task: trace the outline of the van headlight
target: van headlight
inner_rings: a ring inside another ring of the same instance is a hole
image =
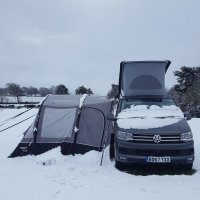
[[[191,131],[189,132],[188,132],[180,134],[180,140],[186,142],[193,140],[193,135]]]
[[[121,131],[117,131],[117,134],[116,135],[119,140],[123,140],[128,141],[134,140],[133,134],[131,133]]]

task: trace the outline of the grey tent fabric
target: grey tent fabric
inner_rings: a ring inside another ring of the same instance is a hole
[[[106,99],[90,98],[86,98],[82,110],[79,127],[79,131],[77,139],[77,144],[81,144],[84,143],[90,146],[101,147],[102,147],[103,142],[105,141],[108,145],[109,141],[109,137],[108,137],[106,141],[104,140],[106,136],[110,135],[111,131],[112,131],[111,128],[112,124],[108,121],[106,120],[106,116],[111,110],[112,104],[111,106],[111,101]]]
[[[46,107],[44,115],[44,119],[41,128],[41,137],[48,138],[48,137],[52,137],[55,135],[56,138],[59,138],[70,137],[73,127],[73,123],[75,119],[76,108],[67,109],[63,109],[47,108]]]
[[[122,96],[132,96],[151,95],[156,95],[161,96],[166,95],[165,82],[165,74],[167,69],[169,65],[169,61],[135,61],[131,62],[122,62],[120,72],[120,83],[119,83],[121,91],[120,91]]]
[[[25,133],[25,135],[21,142],[22,143],[33,143],[33,141],[39,144],[62,143],[69,143],[73,144],[75,142],[82,145],[97,147],[102,147],[105,136],[109,135],[111,132],[111,123],[106,120],[106,116],[111,110],[112,106],[112,102],[104,97],[94,96],[87,96],[81,108],[79,108],[80,104],[81,95],[49,95],[43,103],[36,118],[34,122]],[[106,141],[108,145],[109,142]]]
[[[90,146],[92,146],[99,147],[101,143],[102,137],[104,132],[105,122],[103,114],[101,112],[91,108],[83,108],[80,120],[79,129],[79,131],[76,143],[81,144],[86,144]]]
[[[36,122],[33,123],[25,133],[25,135],[21,142],[23,143],[32,142],[33,142],[34,136],[33,132],[35,127],[36,128],[37,128],[36,138],[36,142],[39,143],[61,143],[67,139],[67,140],[71,142],[75,139],[73,139],[74,135],[74,128],[77,117],[79,105],[79,100],[80,102],[81,95],[49,95],[43,103],[38,114]]]
[[[34,121],[28,129],[24,134],[24,138],[22,140],[22,142],[28,143],[27,142],[29,143],[34,141],[33,140],[34,135],[33,134],[35,126],[36,118]]]
[[[38,132],[37,141],[38,143],[43,142],[50,142],[59,143],[64,141],[66,137],[70,139],[73,133],[74,124],[76,117],[77,108],[64,108],[54,107],[44,106],[42,111],[41,114],[42,119],[39,124],[38,127]]]
[[[81,95],[49,95],[47,99],[44,101],[43,105],[46,106],[65,107],[77,107],[79,106],[80,98],[83,96]]]

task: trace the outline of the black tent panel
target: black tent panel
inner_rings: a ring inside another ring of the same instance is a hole
[[[17,157],[29,155],[38,155],[50,150],[59,146],[61,145],[58,143],[23,143],[21,142],[12,153],[9,157]]]

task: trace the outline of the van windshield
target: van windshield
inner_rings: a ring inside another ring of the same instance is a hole
[[[133,105],[134,106],[141,105],[145,105],[150,106],[155,105],[160,107],[167,106],[175,105],[174,101],[171,99],[166,99],[168,98],[163,99],[159,98],[151,99],[153,98],[149,99],[142,99],[144,98],[140,99],[139,98],[135,99],[126,99],[122,100],[121,107],[121,111],[125,109],[129,108]]]

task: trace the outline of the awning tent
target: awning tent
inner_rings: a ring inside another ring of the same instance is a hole
[[[22,140],[18,146],[11,155],[11,157],[20,156],[31,154],[36,155],[44,152],[55,147],[60,146],[63,154],[67,154],[84,153],[90,150],[102,150],[104,143],[109,144],[109,139],[112,129],[112,124],[106,120],[106,115],[111,111],[112,107],[112,102],[109,100],[101,97],[95,96],[88,96],[84,97],[80,95],[49,95],[44,101],[41,106],[37,115],[33,123],[25,133]],[[83,99],[85,101],[82,103]],[[107,139],[105,142],[105,137]]]

